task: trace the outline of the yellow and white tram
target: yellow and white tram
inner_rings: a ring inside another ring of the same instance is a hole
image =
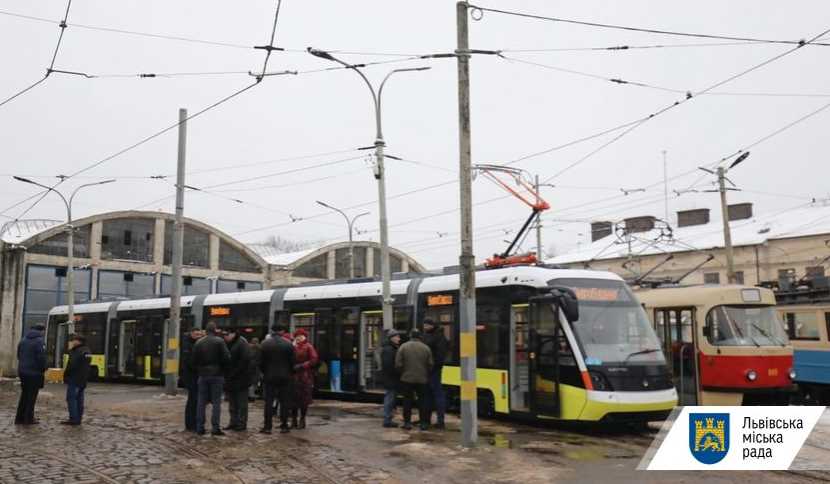
[[[477,352],[477,381],[480,412],[579,421],[643,421],[664,419],[678,400],[660,344],[638,300],[619,276],[606,272],[523,267],[479,271],[476,276]],[[338,394],[366,394],[378,389],[372,355],[382,336],[381,281],[353,280],[251,292],[182,297],[182,334],[213,320],[221,327],[235,327],[247,336],[263,337],[270,326],[279,321],[293,328],[306,328],[322,359],[316,378],[317,391]],[[75,305],[75,322],[67,322],[67,307],[56,307],[49,314],[48,345],[53,364],[61,363],[66,336],[72,332],[85,334],[96,361],[97,373],[101,378],[155,380],[161,379],[163,346],[170,298]],[[439,322],[452,348],[443,372],[443,382],[456,400],[460,383],[459,352],[458,274],[446,274],[393,280],[394,328],[405,331],[420,325],[425,316]]]

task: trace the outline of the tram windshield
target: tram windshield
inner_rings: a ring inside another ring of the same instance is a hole
[[[575,279],[556,279],[548,283],[553,286],[563,286],[573,289],[577,297],[579,309],[579,319],[571,325],[585,358],[586,365],[601,365],[610,363],[625,364],[665,364],[665,360],[657,337],[642,307],[627,286],[621,281],[597,279]]]
[[[706,316],[706,334],[710,343],[717,346],[786,346],[789,342],[782,323],[779,320],[773,306],[741,305],[723,305],[712,308]]]

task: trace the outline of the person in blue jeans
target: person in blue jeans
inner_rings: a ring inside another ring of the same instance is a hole
[[[448,354],[449,343],[442,328],[432,319],[427,318],[423,320],[424,338],[424,342],[430,349],[433,355],[434,365],[432,370],[429,375],[428,388],[429,392],[429,408],[428,412],[429,420],[431,421],[433,410],[436,414],[436,422],[433,428],[440,429],[445,428],[445,421],[446,401],[444,389],[442,383],[442,369]]]
[[[217,333],[217,328],[215,322],[209,322],[206,328],[206,335],[197,341],[193,347],[192,361],[198,375],[198,393],[196,419],[196,431],[200,436],[205,434],[206,407],[209,402],[212,406],[211,421],[212,430],[211,435],[219,436],[224,435],[220,425],[222,396],[224,383],[224,375],[230,364],[231,359],[229,350],[225,342]]]
[[[85,338],[80,335],[74,334],[70,336],[68,343],[69,357],[63,376],[64,382],[67,386],[66,393],[66,398],[68,409],[69,419],[61,422],[61,424],[77,426],[81,424],[84,411],[84,395],[87,384],[91,363],[91,353],[85,342]]]
[[[399,426],[392,421],[396,406],[396,402],[400,384],[400,375],[395,366],[395,359],[401,340],[401,334],[396,330],[392,329],[387,334],[386,340],[381,348],[380,367],[380,372],[382,379],[382,383],[385,389],[383,411],[383,427],[388,428],[394,428]]]

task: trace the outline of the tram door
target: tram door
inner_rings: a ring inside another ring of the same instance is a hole
[[[531,411],[552,416],[559,416],[561,408],[559,382],[559,345],[566,344],[559,320],[558,308],[553,304],[553,298],[542,296],[531,298],[529,307],[530,315],[528,336],[529,346],[529,369],[528,373],[530,401],[529,406]]]
[[[118,349],[118,373],[123,376],[136,376],[136,359],[135,355],[136,343],[135,333],[136,323],[135,319],[127,321],[121,321],[120,326],[120,331]]]
[[[530,370],[529,351],[528,305],[516,305],[511,308],[511,323],[510,334],[511,346],[509,379],[510,383],[510,405],[512,411],[529,411],[529,374]]]
[[[340,390],[347,392],[355,392],[359,390],[360,342],[360,311],[358,307],[346,307],[338,310],[336,321],[337,343],[339,347],[340,365]]]
[[[340,391],[340,361],[339,348],[336,343],[335,320],[335,312],[331,309],[324,308],[315,310],[314,316],[315,322],[315,342],[319,360],[318,370],[315,376],[315,387],[321,390]]]
[[[162,374],[162,359],[164,328],[164,320],[161,316],[140,317],[134,325],[134,341],[133,346],[134,352],[135,370],[134,377],[142,379],[160,379]]]
[[[381,380],[380,370],[375,363],[374,352],[379,351],[383,343],[382,315],[382,311],[365,311],[361,313],[361,325],[360,329],[361,341],[359,359],[361,363],[360,370],[360,380],[359,384],[364,391],[373,392],[384,392]]]
[[[697,357],[694,340],[695,327],[694,322],[695,312],[693,308],[659,308],[654,310],[656,331],[662,342],[664,354],[668,356],[675,386],[677,390],[680,405],[698,405],[698,380]]]

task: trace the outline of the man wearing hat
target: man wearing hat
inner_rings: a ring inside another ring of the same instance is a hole
[[[383,385],[385,389],[383,413],[384,414],[383,427],[388,428],[394,428],[399,426],[392,422],[396,405],[396,401],[400,383],[400,375],[395,366],[395,360],[401,340],[401,334],[398,330],[390,329],[387,334],[386,339],[381,349],[380,362],[380,373]]]
[[[87,384],[89,371],[91,364],[91,353],[85,342],[85,338],[77,334],[72,334],[69,339],[68,344],[69,356],[67,365],[64,371],[64,382],[67,386],[66,393],[66,398],[68,409],[69,419],[60,423],[67,425],[80,425],[81,423],[84,411],[84,392]]]
[[[14,424],[21,425],[29,425],[38,423],[34,416],[34,410],[39,391],[44,385],[44,374],[46,370],[46,355],[43,334],[45,329],[43,325],[38,324],[31,327],[20,341],[17,347],[18,373],[21,383],[21,391]]]
[[[396,354],[395,367],[400,372],[401,390],[404,400],[403,404],[404,430],[411,430],[411,412],[416,395],[417,400],[421,430],[427,430],[429,426],[429,421],[427,395],[429,375],[434,366],[433,356],[429,347],[422,342],[422,335],[420,331],[413,328],[410,332],[410,340],[402,345]]]

